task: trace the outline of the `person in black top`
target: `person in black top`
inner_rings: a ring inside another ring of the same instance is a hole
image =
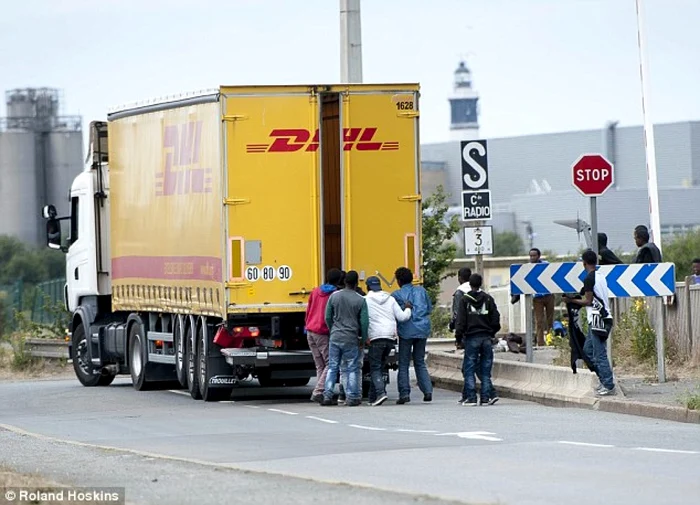
[[[462,339],[465,355],[466,365],[464,369],[465,386],[462,392],[466,397],[461,405],[468,406],[478,406],[476,395],[475,370],[478,363],[481,370],[481,405],[492,405],[499,400],[491,381],[491,372],[493,364],[493,356],[492,339],[501,328],[500,317],[495,301],[491,296],[481,290],[483,280],[480,274],[472,274],[469,280],[471,290],[462,296],[458,306],[456,324],[456,338]]]
[[[597,235],[598,244],[599,264],[603,265],[622,264],[623,262],[616,256],[614,252],[607,247],[608,238],[605,233],[598,233]]]
[[[634,263],[661,263],[662,259],[661,252],[655,244],[649,242],[650,236],[647,227],[643,225],[640,225],[634,228],[634,239],[636,244],[639,248]]]

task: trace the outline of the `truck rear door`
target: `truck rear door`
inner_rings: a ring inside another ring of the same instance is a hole
[[[360,85],[342,93],[340,116],[343,132],[342,178],[343,262],[347,269],[358,270],[361,279],[375,274],[381,278],[386,289],[399,287],[394,283],[394,270],[401,265],[412,269],[415,280],[420,280],[421,250],[420,244],[421,212],[419,169],[418,122],[418,87],[369,90]]]
[[[223,111],[227,177],[228,184],[225,202],[227,228],[229,312],[303,311],[308,292],[320,283],[318,180],[318,128],[319,116],[317,102],[306,88],[224,88]]]

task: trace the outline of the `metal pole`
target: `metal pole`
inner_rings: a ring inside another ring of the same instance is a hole
[[[533,362],[533,338],[534,334],[533,327],[533,295],[524,295],[524,305],[523,309],[525,310],[526,318],[526,326],[525,331],[526,337],[526,360],[529,364]]]
[[[362,66],[361,25],[360,0],[340,0],[340,30],[341,42],[340,46],[341,68],[341,83],[363,83]]]
[[[475,272],[485,277],[483,265],[483,254],[477,254],[475,257]],[[483,226],[484,222],[482,221],[475,221],[474,223],[475,227],[479,228]]]
[[[651,228],[650,233],[652,242],[661,250],[660,217],[657,172],[655,152],[655,147],[653,125],[651,121],[648,100],[649,96],[646,54],[646,47],[641,0],[636,0],[636,7],[639,57],[640,61],[640,73],[642,105],[647,173],[650,221]]]
[[[591,197],[590,200],[591,227],[591,235],[592,249],[598,256],[598,240],[597,236],[598,232],[597,217],[597,197]]]
[[[666,382],[665,363],[665,344],[664,340],[665,326],[665,318],[663,297],[656,297],[656,304],[657,315],[655,327],[656,337],[657,359],[658,379],[660,384]]]

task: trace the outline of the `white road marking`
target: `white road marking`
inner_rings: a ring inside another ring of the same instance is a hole
[[[476,432],[465,432],[443,433],[438,433],[434,436],[456,436],[460,438],[467,439],[481,440],[490,441],[502,441],[501,438],[494,437],[495,433],[482,431],[478,431]]]
[[[350,424],[347,426],[359,429],[367,430],[372,431],[386,431],[386,428],[373,427],[360,425],[352,424]]]
[[[396,429],[395,431],[399,432],[412,433],[416,433],[435,434],[439,432],[435,430],[424,430],[404,429]]]
[[[182,391],[176,390],[167,390],[170,392],[176,394],[187,396],[191,396],[189,392]]]
[[[261,407],[253,405],[243,405],[244,407],[254,409],[260,409]]]
[[[298,413],[288,411],[279,409],[269,408],[266,410],[270,411],[284,414],[289,415],[298,415]]]
[[[655,448],[641,447],[637,447],[632,450],[646,451],[651,452],[669,453],[686,454],[700,454],[700,451],[679,450],[667,449]]]
[[[338,421],[331,420],[318,417],[314,416],[304,416],[308,419],[310,419],[320,421],[325,423],[334,424],[338,424]]]
[[[558,443],[568,445],[583,446],[590,447],[607,448],[611,448],[615,445],[603,444],[587,443],[571,441],[558,441]]]

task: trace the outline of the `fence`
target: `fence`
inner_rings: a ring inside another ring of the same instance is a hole
[[[700,363],[700,285],[689,285],[685,283],[676,283],[676,295],[670,298],[663,306],[667,338],[676,349],[680,358],[689,359],[696,363]],[[635,300],[619,298],[614,301],[612,309],[617,322],[622,315],[629,311]],[[658,310],[654,310],[653,298],[645,298],[651,325],[654,329],[659,315]]]
[[[5,332],[16,330],[18,322],[15,316],[16,312],[21,312],[33,322],[41,324],[51,324],[57,321],[60,317],[59,307],[63,305],[63,295],[65,279],[60,278],[34,285],[29,285],[20,280],[10,285],[0,286],[0,331]]]

